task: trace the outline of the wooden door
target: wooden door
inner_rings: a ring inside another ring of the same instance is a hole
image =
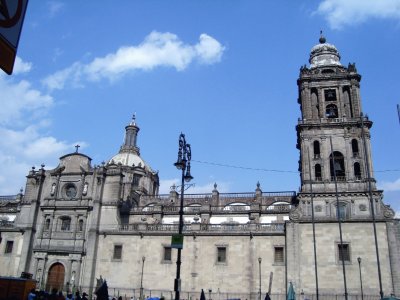
[[[49,270],[48,276],[47,278],[46,291],[50,292],[54,289],[61,290],[63,289],[64,282],[65,270],[64,266],[60,263],[54,263]]]

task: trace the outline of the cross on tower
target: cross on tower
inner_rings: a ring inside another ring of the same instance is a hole
[[[78,143],[77,145],[75,145],[76,150],[75,153],[78,153],[78,150],[80,146]]]

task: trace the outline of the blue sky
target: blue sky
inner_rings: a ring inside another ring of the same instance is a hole
[[[398,78],[400,45],[400,0],[243,1],[239,0],[214,1],[210,0],[196,1],[30,1],[28,6],[19,46],[15,70],[12,76],[0,74],[0,105],[0,195],[15,194],[24,186],[26,174],[34,164],[38,168],[42,162],[49,168],[55,167],[61,155],[74,151],[74,144],[81,144],[80,151],[92,157],[94,165],[110,159],[118,151],[124,137],[124,128],[135,111],[140,129],[138,143],[143,159],[159,172],[162,192],[168,192],[169,186],[181,176],[173,165],[177,157],[178,137],[182,130],[192,147],[192,170],[195,186],[189,189],[189,193],[210,192],[215,181],[220,192],[252,192],[259,180],[263,191],[297,191],[299,187],[295,126],[300,115],[296,82],[300,66],[308,63],[310,49],[317,43],[321,28],[329,42],[338,48],[343,66],[354,61],[361,76],[361,94],[364,111],[374,123],[372,130],[372,145],[375,174],[379,188],[385,189],[385,200],[400,212],[400,166],[398,156],[400,145],[400,127],[396,106],[400,102]]]

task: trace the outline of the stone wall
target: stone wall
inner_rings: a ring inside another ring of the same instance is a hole
[[[345,263],[346,279],[348,293],[360,293],[360,285],[358,257],[362,258],[361,265],[364,293],[379,295],[379,285],[373,227],[371,222],[356,222],[351,223],[342,223],[342,229],[343,243],[349,244],[350,254],[350,261]],[[315,293],[315,274],[313,244],[312,223],[288,223],[287,230],[288,272],[288,281],[292,281],[297,292]],[[344,290],[343,270],[341,261],[339,261],[338,246],[340,239],[338,223],[315,223],[319,293],[324,294],[334,294]],[[385,222],[376,223],[378,240],[383,289],[384,295],[392,293],[392,285],[388,243],[388,239]]]
[[[274,246],[284,246],[285,242],[284,236],[255,236],[251,238],[247,235],[243,236],[185,236],[182,257],[181,277],[182,281],[182,291],[197,292],[202,289],[224,292],[232,292],[245,293],[259,291],[259,266],[258,257],[262,258],[261,266],[262,288],[263,294],[268,290],[270,273],[273,272],[272,293],[285,293],[285,263],[274,263]],[[128,288],[140,288],[142,257],[145,257],[143,281],[143,286],[148,289],[173,290],[173,286],[176,275],[176,263],[177,249],[172,249],[172,261],[163,261],[164,246],[171,245],[171,236],[138,236],[106,235],[99,237],[98,256],[95,273],[97,278],[101,276],[106,279],[110,286]],[[226,263],[217,263],[217,246],[227,247],[227,256]],[[123,245],[121,261],[113,259],[113,250],[115,245]]]

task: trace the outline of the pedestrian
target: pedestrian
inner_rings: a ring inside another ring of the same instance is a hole
[[[63,291],[59,291],[57,298],[57,300],[65,300],[65,298],[62,292]]]
[[[56,300],[58,299],[58,295],[57,294],[58,290],[55,288],[53,288],[50,295],[49,295],[48,299],[52,300]]]
[[[73,300],[73,295],[74,294],[70,293],[68,295],[67,293],[66,300]]]
[[[28,298],[26,299],[31,300],[35,300],[36,298],[35,290],[33,287],[30,291],[29,295],[28,293]]]
[[[82,295],[82,300],[88,300],[88,294],[84,292]]]
[[[82,296],[81,298],[80,293],[79,291],[76,291],[75,295],[75,299],[73,300],[82,300]]]

